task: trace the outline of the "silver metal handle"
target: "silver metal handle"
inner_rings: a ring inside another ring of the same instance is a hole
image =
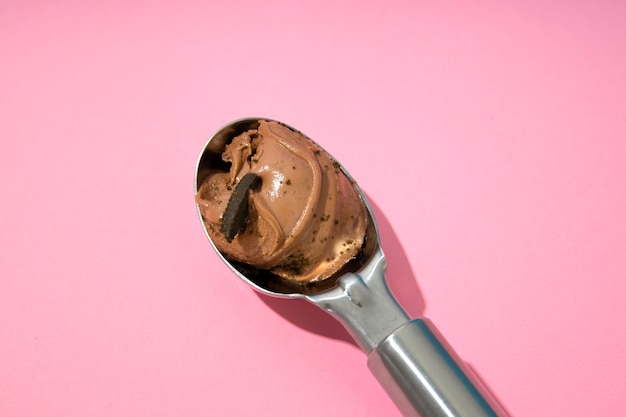
[[[486,389],[473,378],[468,368],[427,318],[411,320],[389,291],[384,278],[387,263],[381,249],[371,258],[367,266],[355,274],[346,274],[339,279],[337,287],[329,291],[305,297],[310,301],[327,311],[341,322],[368,356],[368,366],[405,416],[422,417],[506,417],[505,413]]]
[[[504,415],[496,413],[495,404],[491,404],[472,379],[467,368],[436,329],[430,320],[423,318],[412,321],[393,332],[372,351],[368,358],[368,366],[405,416],[434,417],[495,417]]]

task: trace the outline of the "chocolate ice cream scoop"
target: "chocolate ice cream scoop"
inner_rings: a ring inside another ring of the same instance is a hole
[[[331,286],[334,282],[321,282],[329,279],[359,254],[364,242],[367,218],[364,202],[348,177],[333,158],[310,139],[278,122],[259,120],[257,128],[251,128],[235,136],[225,147],[221,155],[225,168],[213,167],[201,181],[196,198],[206,229],[215,245],[226,258],[275,275],[277,280],[307,292],[314,288]]]
[[[405,416],[429,417],[481,417],[506,415],[476,380],[431,322],[425,318],[410,319],[391,294],[385,281],[386,260],[381,248],[374,217],[363,193],[347,172],[336,162],[332,167],[350,189],[335,188],[337,193],[350,192],[357,197],[344,200],[347,217],[363,214],[363,229],[356,232],[361,235],[357,254],[342,258],[343,265],[331,265],[331,275],[320,280],[306,281],[306,285],[283,274],[272,266],[264,267],[263,258],[273,259],[275,253],[252,253],[249,259],[255,259],[254,265],[246,263],[246,245],[239,245],[233,253],[225,243],[249,232],[256,233],[264,201],[259,196],[268,181],[274,181],[290,169],[275,167],[284,163],[284,152],[276,152],[277,161],[263,160],[264,169],[254,169],[252,159],[257,149],[248,148],[247,142],[252,143],[260,130],[271,137],[277,130],[307,144],[313,143],[313,154],[318,151],[328,155],[321,147],[296,130],[286,125],[266,119],[249,118],[235,121],[221,128],[207,142],[198,160],[195,183],[196,200],[199,214],[207,236],[221,258],[236,274],[258,291],[273,296],[287,298],[303,298],[327,311],[342,323],[368,357],[368,366]],[[293,204],[307,210],[306,198],[310,198],[309,180],[299,181],[306,191],[299,193],[305,201],[294,199]],[[324,251],[327,245],[317,245],[312,240],[309,248],[303,240],[299,242],[301,253]],[[334,241],[331,226],[326,236],[332,247],[343,245],[345,236],[338,232]],[[285,220],[275,230],[307,226]],[[312,219],[314,211],[308,216],[297,211],[289,215],[297,219]],[[331,191],[325,197],[329,201],[341,197]],[[280,252],[285,247],[278,244],[275,249]],[[290,232],[282,233],[285,241]],[[275,127],[273,134],[267,126]],[[252,244],[248,250],[256,251]]]

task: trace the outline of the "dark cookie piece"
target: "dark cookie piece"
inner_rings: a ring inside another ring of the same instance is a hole
[[[257,175],[253,173],[248,173],[242,178],[236,186],[230,198],[223,216],[220,231],[226,238],[229,244],[237,234],[245,229],[248,218],[248,201],[249,191],[257,188],[261,182],[261,178]]]

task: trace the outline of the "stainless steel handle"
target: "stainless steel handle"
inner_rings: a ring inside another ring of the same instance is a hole
[[[428,319],[422,318],[411,320],[389,291],[384,278],[387,263],[380,249],[364,268],[355,274],[345,274],[339,279],[337,287],[324,293],[307,296],[307,299],[327,311],[341,322],[368,356],[368,365],[370,369],[405,416],[426,417],[505,417],[506,413],[472,375],[467,367]]]
[[[492,417],[503,416],[502,412],[496,414],[495,404],[491,404],[472,379],[466,366],[456,355],[429,319],[420,318],[411,321],[392,333],[371,352],[368,358],[368,366],[405,416],[434,417]]]

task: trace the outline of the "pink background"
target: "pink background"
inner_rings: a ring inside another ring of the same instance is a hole
[[[192,201],[195,161],[207,138],[220,126],[239,117],[260,116],[282,120],[310,135],[342,162],[365,190],[375,206],[390,267],[387,279],[410,315],[427,314],[513,416],[615,416],[626,410],[626,5],[624,1],[447,2],[383,1],[323,2],[33,1],[0,1],[0,231],[0,416],[398,416],[397,410],[368,371],[365,358],[338,323],[308,303],[260,297],[221,264],[203,233]]]

